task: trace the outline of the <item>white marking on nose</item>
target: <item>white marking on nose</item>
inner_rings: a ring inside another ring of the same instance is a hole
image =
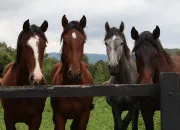
[[[114,63],[116,61],[115,56],[114,44],[112,42],[111,47],[112,48],[111,52],[112,50],[111,55],[111,62]]]
[[[77,37],[75,32],[72,33],[72,38],[76,39]]]
[[[32,37],[28,40],[28,44],[32,49],[34,53],[35,63],[35,68],[33,74],[34,77],[33,77],[35,81],[40,81],[42,79],[43,75],[40,68],[39,61],[39,53],[38,46],[39,42],[39,38],[36,34],[36,36]]]

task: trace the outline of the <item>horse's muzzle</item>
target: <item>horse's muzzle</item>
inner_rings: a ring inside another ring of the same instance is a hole
[[[70,69],[68,72],[68,76],[69,80],[74,81],[80,81],[81,79],[81,72],[80,71],[78,72],[72,72]]]
[[[32,74],[29,78],[29,81],[31,85],[38,85],[42,84],[43,80],[43,77],[38,79],[35,79],[33,75]]]
[[[112,75],[114,75],[118,73],[119,69],[118,63],[117,65],[110,65],[109,63],[108,67],[109,69],[109,73]]]

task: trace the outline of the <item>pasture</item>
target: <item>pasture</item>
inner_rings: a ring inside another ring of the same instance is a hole
[[[87,130],[113,130],[114,123],[113,122],[113,117],[112,115],[110,106],[107,104],[104,97],[95,97],[94,100],[95,106],[94,110],[91,111],[90,119],[88,125]],[[46,105],[43,113],[43,117],[41,125],[40,130],[53,130],[54,126],[52,120],[52,111],[49,98],[48,98],[46,102]],[[158,112],[156,112],[154,118],[154,120],[155,130],[160,130],[160,113]],[[0,130],[5,130],[4,122],[3,117],[3,110],[1,104],[0,107]],[[142,119],[141,115],[140,114],[138,126],[139,124],[139,130],[143,130],[145,129],[143,120]],[[17,124],[16,126],[17,130],[28,130],[28,127],[24,124]],[[66,128],[68,130],[69,130],[69,125],[71,121],[68,121]],[[130,130],[131,130],[131,126],[127,129]]]

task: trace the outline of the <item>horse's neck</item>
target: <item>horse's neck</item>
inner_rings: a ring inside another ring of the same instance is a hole
[[[154,78],[153,76],[153,82],[155,82],[155,83],[159,82],[160,78],[160,73],[163,72],[178,72],[179,71],[174,63],[169,64],[166,58],[164,56],[163,59],[163,63],[160,65],[159,66],[156,70],[155,68]]]
[[[16,80],[18,85],[25,85],[29,84],[29,74],[28,70],[27,65],[23,64],[19,64],[15,67],[17,68],[14,68],[16,72]]]
[[[132,79],[131,74],[130,66],[129,62],[124,55],[123,55],[120,60],[119,63],[119,71],[115,76],[116,80],[120,83],[123,84],[128,83],[132,83]]]

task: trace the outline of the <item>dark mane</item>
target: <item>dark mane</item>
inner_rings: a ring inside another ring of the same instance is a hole
[[[124,44],[123,48],[124,46],[124,51],[125,55],[128,60],[130,59],[130,50],[127,45],[126,39],[124,33],[120,32],[120,30],[114,27],[110,28],[111,29],[107,32],[109,33],[106,33],[104,40],[105,42],[105,40],[110,38],[115,35],[121,36],[123,40]]]
[[[85,33],[82,27],[80,26],[78,21],[71,21],[66,27],[66,29],[65,27],[61,35],[61,42],[62,40],[62,39],[65,33],[71,29],[76,29],[80,31],[85,37],[86,38],[87,38]]]
[[[30,26],[30,30],[27,32],[25,32],[22,30],[19,35],[17,41],[17,50],[16,59],[14,65],[15,68],[19,62],[20,58],[19,60],[20,57],[21,51],[21,44],[25,41],[21,41],[27,39],[27,40],[31,37],[37,35],[43,39],[44,41],[48,42],[46,37],[44,33],[41,29],[41,28],[33,24],[33,25]]]
[[[170,56],[164,49],[161,44],[160,40],[159,39],[155,40],[152,33],[148,31],[146,31],[142,32],[139,36],[139,37],[135,43],[135,45],[132,52],[135,52],[143,43],[143,41],[147,41],[154,47],[158,50],[159,54],[159,55],[160,56],[156,57],[156,61],[159,62],[163,61],[160,59],[162,59],[161,55],[163,54],[166,59],[168,63],[168,64],[172,65],[173,62]]]

